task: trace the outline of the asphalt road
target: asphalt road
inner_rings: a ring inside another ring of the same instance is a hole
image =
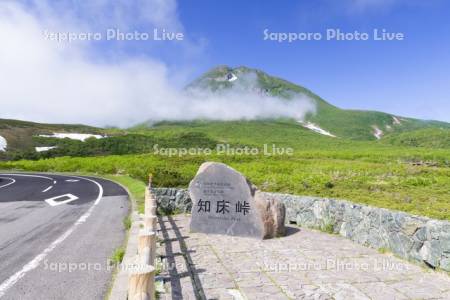
[[[107,293],[111,280],[113,268],[107,263],[116,248],[122,245],[126,234],[122,222],[129,210],[128,196],[125,190],[115,183],[97,178],[39,174],[0,174],[0,299],[103,299]]]

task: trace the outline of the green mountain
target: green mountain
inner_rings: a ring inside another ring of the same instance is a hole
[[[330,150],[354,148],[401,146],[399,147],[450,148],[450,124],[443,122],[418,120],[375,111],[344,110],[332,105],[306,88],[267,74],[261,71],[244,67],[233,68],[222,66],[209,71],[186,87],[187,94],[194,88],[216,93],[232,88],[237,84],[240,90],[245,89],[252,93],[278,97],[282,101],[291,101],[298,95],[308,96],[315,104],[316,111],[307,115],[302,121],[291,119],[267,119],[226,121],[203,120],[181,121],[165,121],[150,125],[146,122],[128,129],[100,128],[82,125],[52,124],[44,124],[13,120],[0,119],[0,160],[36,159],[60,156],[88,156],[151,153],[156,143],[161,147],[213,147],[217,144],[228,144],[238,146],[260,147],[264,144],[269,144],[297,149],[311,149]],[[104,138],[89,138],[82,141],[72,137],[60,138],[51,136],[55,134],[78,134],[100,135]],[[38,152],[36,147],[45,147],[44,151]]]
[[[401,132],[410,131],[427,128],[450,128],[450,123],[435,121],[430,121],[408,118],[386,113],[374,111],[350,110],[341,109],[329,103],[311,91],[301,86],[279,78],[271,76],[259,70],[243,67],[231,68],[227,66],[219,66],[207,72],[188,86],[188,89],[193,88],[209,89],[213,92],[231,88],[238,83],[242,85],[241,80],[246,80],[245,84],[254,84],[248,89],[260,93],[279,97],[288,101],[293,98],[296,94],[305,95],[314,101],[316,105],[316,112],[306,116],[303,126],[322,133],[329,133],[337,137],[359,140],[373,140],[380,139],[384,136],[395,134]],[[253,75],[256,80],[252,81],[248,81],[249,75]]]

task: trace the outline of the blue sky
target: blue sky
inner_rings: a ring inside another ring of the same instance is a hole
[[[208,38],[206,61],[201,66],[205,68],[218,64],[252,66],[307,87],[335,105],[346,108],[374,109],[403,115],[450,121],[450,21],[449,17],[450,1],[340,1],[339,6],[329,1],[256,1],[219,1],[197,0],[179,2],[180,17],[188,32]],[[339,28],[343,31],[371,31],[376,28],[405,33],[406,40],[389,42],[371,41],[303,41],[292,43],[281,43],[264,41],[262,31],[266,28],[274,32],[322,32],[329,28]]]
[[[379,110],[403,116],[450,121],[450,2],[445,0],[325,0],[271,1],[151,0],[34,0],[12,1],[6,0],[0,3],[0,39],[9,41],[0,47],[0,77],[10,83],[0,90],[0,99],[13,99],[3,104],[4,109],[0,117],[49,122],[83,122],[96,125],[114,124],[125,126],[150,118],[161,119],[173,115],[173,109],[187,106],[180,99],[178,90],[204,72],[218,65],[239,66],[243,65],[259,69],[308,88],[329,102],[343,108]],[[108,28],[118,28],[122,31],[152,32],[154,28],[185,33],[184,41],[79,41],[72,43],[61,43],[45,39],[43,32],[101,32]],[[329,28],[339,29],[343,32],[371,32],[375,29],[404,33],[404,41],[298,41],[290,43],[264,40],[263,30],[271,32],[318,32],[323,34]],[[211,108],[219,107],[222,100],[212,99]]]

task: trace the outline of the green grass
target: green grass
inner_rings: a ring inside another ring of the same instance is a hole
[[[378,251],[380,254],[384,254],[392,252],[387,248],[383,247],[382,247],[378,249]]]
[[[122,261],[125,254],[125,249],[122,247],[118,247],[120,248],[116,248],[110,258],[110,264],[113,265],[119,265]]]
[[[410,132],[406,132],[396,135],[388,136],[382,141],[385,143],[400,146],[423,147],[439,148],[446,149],[450,149],[450,129],[443,129],[435,128],[433,129],[423,129]]]
[[[329,222],[326,222],[322,224],[319,229],[320,231],[330,234],[334,234],[334,224]]]
[[[124,218],[123,223],[125,229],[128,230],[131,228],[132,224],[132,222],[130,216],[128,216]]]
[[[385,145],[350,144],[333,147],[328,144],[325,150],[296,150],[293,156],[230,156],[220,155],[202,156],[168,157],[151,154],[78,158],[64,157],[35,161],[0,162],[0,169],[17,169],[29,171],[62,172],[86,172],[104,175],[127,186],[139,204],[139,210],[143,212],[143,201],[145,185],[149,173],[154,174],[153,182],[154,186],[177,187],[186,187],[195,174],[200,164],[206,161],[219,161],[230,165],[245,175],[254,183],[264,191],[347,199],[354,202],[404,211],[414,214],[440,219],[450,220],[450,175],[449,150],[442,150],[396,147]],[[415,165],[416,161],[433,161],[433,166]]]

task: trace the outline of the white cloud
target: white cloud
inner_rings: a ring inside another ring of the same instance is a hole
[[[56,16],[67,21],[75,22],[79,25],[88,26],[105,29],[111,27],[119,27],[125,30],[138,26],[143,26],[163,28],[174,30],[182,30],[183,27],[178,17],[177,4],[176,0],[114,0],[116,1],[106,0],[74,1],[66,0],[56,2],[47,0],[30,0],[29,6],[33,8],[33,12],[50,21]]]
[[[402,1],[403,0],[350,0],[350,5],[351,5],[353,9],[359,10],[363,10],[375,8],[388,7]]]
[[[197,118],[233,119],[278,116],[294,117],[298,119],[307,111],[314,109],[311,101],[302,97],[290,102],[283,102],[278,99],[234,89],[220,95],[214,95],[210,93],[187,95],[173,88],[168,69],[164,63],[146,56],[131,57],[121,56],[116,61],[98,60],[93,61],[90,57],[90,47],[85,43],[58,43],[44,39],[43,30],[50,24],[66,29],[93,26],[88,22],[82,22],[66,15],[62,20],[55,12],[61,10],[61,7],[49,9],[46,1],[36,0],[34,4],[37,10],[30,13],[29,8],[10,1],[0,2],[0,81],[2,85],[0,92],[0,117],[21,119],[41,122],[82,123],[102,126],[107,125],[128,126],[147,120],[157,121],[166,119],[183,120]],[[181,26],[176,15],[176,3],[172,1],[146,1],[149,6],[145,8],[141,16],[154,24],[168,22],[167,26]],[[89,1],[78,1],[79,5],[91,5],[97,7],[93,12],[104,9],[105,0]],[[114,18],[121,19],[126,23],[127,13],[113,11]],[[125,9],[127,1],[120,0],[115,9]],[[98,22],[103,22],[99,17]]]
[[[345,7],[348,13],[353,14],[361,14],[373,12],[388,12],[400,7],[425,7],[431,5],[438,4],[441,0],[426,1],[418,0],[345,0],[340,3],[341,7]],[[327,1],[333,1],[329,0]]]

